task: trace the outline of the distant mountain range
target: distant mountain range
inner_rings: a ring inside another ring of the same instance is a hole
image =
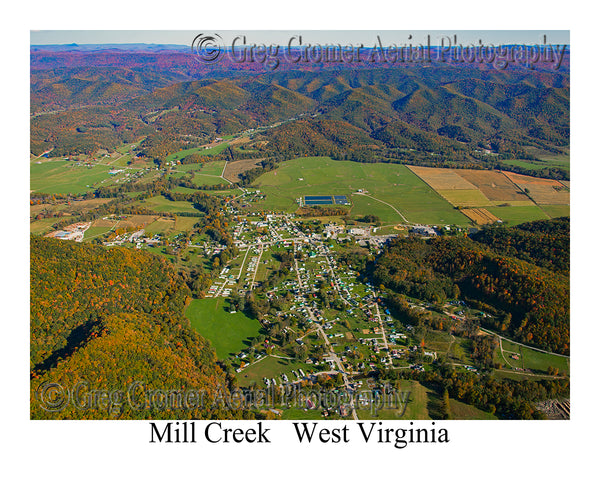
[[[68,52],[77,51],[81,52],[104,51],[110,50],[127,51],[148,51],[152,52],[169,50],[174,51],[190,51],[190,45],[162,44],[130,43],[128,44],[82,44],[72,43],[70,44],[62,44],[32,45],[30,48],[31,52]]]
[[[151,149],[140,151],[151,156],[171,152],[194,139],[201,143],[223,135],[270,126],[254,135],[248,147],[258,155],[322,155],[364,161],[432,159],[431,154],[453,162],[481,163],[482,157],[477,152],[485,151],[507,158],[527,158],[532,151],[556,154],[568,152],[570,129],[570,74],[566,71],[511,68],[500,71],[488,65],[415,64],[399,66],[370,65],[353,68],[349,65],[327,68],[304,66],[298,69],[285,68],[265,72],[261,64],[247,65],[230,64],[228,59],[212,67],[202,64],[179,46],[138,44],[112,49],[113,45],[91,46],[55,46],[56,51],[31,50],[31,150],[36,155],[53,148],[53,155],[89,153],[99,148],[114,149],[123,142],[146,136]]]

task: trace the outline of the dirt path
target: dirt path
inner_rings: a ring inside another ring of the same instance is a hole
[[[359,192],[353,194],[357,195],[361,195],[370,198],[386,205],[393,209],[404,221],[405,223],[410,225],[410,223],[402,213],[392,205],[386,202],[364,193],[357,193]]]

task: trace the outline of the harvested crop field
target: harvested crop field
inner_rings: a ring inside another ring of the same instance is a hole
[[[458,170],[457,173],[462,177],[473,184],[492,202],[505,202],[510,203],[515,201],[523,205],[531,205],[532,203],[522,191],[508,178],[502,172],[483,170]]]
[[[114,227],[118,222],[118,228],[143,228],[156,220],[158,216],[148,215],[130,215],[125,218],[107,217],[102,219],[98,219],[93,222],[92,227]]]
[[[497,171],[481,170],[451,169],[409,166],[410,169],[446,200],[454,206],[471,207],[484,207],[505,204],[516,206],[530,206],[534,204],[521,189],[502,172]]]
[[[471,208],[467,209],[462,209],[461,212],[478,225],[482,225],[494,223],[499,221],[500,219],[494,215],[484,208]]]
[[[510,172],[505,172],[505,175],[523,190],[527,189],[531,198],[539,205],[570,205],[570,198],[569,188],[556,180],[531,177]]]
[[[175,228],[176,222],[174,218],[170,217],[158,217],[155,221],[149,224],[145,229],[148,234],[153,235],[159,233],[165,233],[170,231]]]
[[[457,173],[457,170],[442,168],[423,167],[413,166],[408,166],[408,168],[432,188],[437,191],[444,190],[477,190],[477,187]]]
[[[232,162],[227,162],[227,164],[223,176],[228,180],[235,183],[240,180],[240,174],[248,170],[255,168],[260,165],[262,159],[249,159],[245,160],[240,160]]]
[[[437,192],[445,199],[454,206],[462,206],[466,207],[487,206],[493,205],[480,190],[472,189],[468,190],[437,190]]]

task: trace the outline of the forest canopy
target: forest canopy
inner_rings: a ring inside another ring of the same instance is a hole
[[[47,383],[56,383],[66,388],[81,386],[83,392],[98,391],[126,391],[136,383],[137,398],[146,398],[143,392],[153,391],[190,390],[207,392],[209,398],[225,384],[225,375],[216,363],[214,350],[207,341],[191,329],[183,311],[192,294],[181,278],[166,261],[152,254],[128,249],[111,249],[31,236],[31,348],[30,359],[32,400]],[[69,404],[59,411],[49,412],[41,407],[39,402],[32,401],[32,418],[171,418],[174,412],[151,404],[135,410],[127,401],[104,408],[86,409]],[[239,413],[212,407],[210,401],[196,407],[175,412],[178,418],[233,418]]]

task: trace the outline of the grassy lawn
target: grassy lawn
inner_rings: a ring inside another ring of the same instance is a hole
[[[261,327],[257,320],[251,319],[241,312],[232,314],[225,310],[227,304],[224,298],[212,298],[208,299],[194,299],[187,308],[185,314],[190,320],[192,327],[211,342],[217,353],[218,359],[223,359],[242,350],[250,345],[250,340],[258,335]]]
[[[294,408],[291,408],[283,410],[281,418],[284,420],[320,420],[324,419],[320,409],[310,409]]]
[[[237,189],[217,190],[206,190],[203,192],[210,195],[223,196],[229,196],[234,197],[239,195],[242,193],[240,189],[236,188]]]
[[[264,387],[263,378],[275,378],[278,384],[282,383],[281,374],[285,373],[290,381],[295,380],[295,376],[290,372],[301,368],[307,375],[311,369],[309,365],[302,362],[298,362],[291,360],[269,356],[262,359],[257,362],[236,375],[240,386],[249,386],[255,383],[257,386]]]
[[[519,348],[519,346],[507,340],[502,340],[503,344],[504,356],[508,359],[509,366],[521,368],[524,363],[525,368],[541,374],[547,373],[548,366],[556,367],[562,373],[569,373],[570,362],[568,358],[562,357],[541,352],[524,347]],[[523,356],[517,360],[510,358],[511,353],[508,352],[513,352],[518,354]],[[503,360],[500,355],[500,362],[506,364]]]
[[[202,186],[206,185],[210,186],[219,185],[227,185],[230,183],[221,177],[210,174],[206,174],[201,171],[195,173],[192,183],[197,186]],[[171,171],[169,174],[169,178],[175,179],[184,177],[187,173],[182,171],[176,170],[178,171]],[[191,192],[195,192],[196,190],[185,188]],[[175,187],[178,188],[184,188],[186,187]]]
[[[382,202],[389,203],[397,209],[411,222],[438,224],[453,224],[468,225],[468,219],[455,209],[405,166],[397,164],[366,164],[344,161],[334,161],[327,157],[304,157],[284,162],[279,168],[263,175],[255,182],[255,186],[268,195],[265,200],[256,204],[256,208],[292,212],[297,209],[296,198],[308,195],[347,195],[352,203],[351,212],[352,216],[377,215],[384,223],[402,223],[402,219],[391,207]],[[376,199],[360,195],[351,195],[359,189],[365,190]]]
[[[425,337],[425,348],[445,355],[448,351],[451,344],[453,343],[451,335],[447,333],[439,331],[429,330]]]

